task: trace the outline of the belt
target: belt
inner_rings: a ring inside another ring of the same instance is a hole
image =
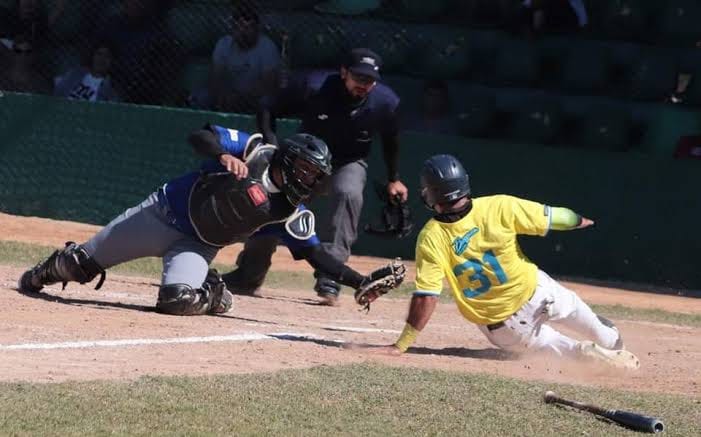
[[[517,314],[518,314],[518,310],[504,320],[499,322],[487,325],[486,326],[486,327],[490,332],[499,329],[503,327],[505,327],[505,321]],[[530,301],[533,297],[535,293],[535,289],[534,289],[531,294],[527,301],[527,302]]]

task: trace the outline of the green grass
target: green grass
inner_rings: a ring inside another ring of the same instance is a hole
[[[662,310],[625,307],[621,305],[592,305],[593,309],[598,313],[613,320],[637,320],[678,325],[701,327],[701,314],[690,314],[670,312]],[[41,259],[51,254],[54,248],[25,243],[0,241],[0,264],[24,267],[32,266]],[[314,279],[311,273],[305,272],[283,271],[271,271],[267,277],[265,286],[272,288],[290,288],[290,284],[294,284],[294,289],[311,290],[314,284]],[[154,278],[159,278],[162,270],[161,260],[157,258],[144,258],[117,266],[109,271],[121,274]],[[389,294],[387,298],[400,299],[406,299],[414,290],[414,282],[408,281],[397,290]],[[230,270],[232,266],[217,264],[213,266],[224,272]],[[442,301],[448,302],[452,299],[450,293],[444,292],[441,297]]]
[[[701,407],[699,400],[681,396],[634,393],[521,381],[492,376],[367,365],[353,365],[284,371],[273,374],[236,375],[189,378],[146,377],[133,382],[101,382],[50,384],[0,384],[0,433],[11,435],[222,435],[362,435],[366,436],[409,435],[557,436],[572,435],[638,435],[633,432],[597,419],[591,415],[544,404],[541,399],[543,392],[553,389],[560,395],[612,408],[635,411],[662,418],[670,435],[690,436],[701,434]]]

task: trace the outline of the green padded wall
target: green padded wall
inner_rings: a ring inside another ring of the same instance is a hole
[[[401,173],[411,192],[411,204],[418,227],[410,237],[400,241],[384,240],[362,234],[354,251],[358,254],[413,258],[414,239],[420,226],[430,217],[418,198],[417,177],[422,161],[434,152],[453,153],[462,159],[471,176],[474,195],[507,193],[554,205],[568,206],[597,221],[596,229],[552,234],[546,238],[523,238],[526,253],[550,273],[596,279],[642,282],[696,290],[701,289],[701,271],[695,266],[701,235],[697,230],[701,206],[696,188],[701,185],[698,161],[676,161],[667,156],[560,148],[403,133]],[[245,130],[254,129],[251,117],[184,110],[114,104],[74,102],[47,97],[6,94],[0,98],[0,210],[13,214],[30,215],[103,224],[127,207],[135,204],[167,179],[197,166],[199,161],[185,140],[188,133],[209,121]],[[373,147],[362,225],[379,216],[380,204],[371,188],[373,180],[385,180],[380,147]],[[294,131],[298,123],[289,121],[278,124],[282,136]],[[312,205],[323,222],[323,200]],[[665,125],[673,124],[668,111]]]

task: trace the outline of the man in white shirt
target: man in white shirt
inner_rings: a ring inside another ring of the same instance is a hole
[[[256,11],[249,7],[239,6],[234,11],[232,18],[233,30],[231,35],[227,35],[219,39],[213,51],[208,90],[192,97],[194,106],[229,112],[252,112],[256,110],[259,98],[274,86],[280,63],[279,49],[271,39],[260,32],[260,19]]]

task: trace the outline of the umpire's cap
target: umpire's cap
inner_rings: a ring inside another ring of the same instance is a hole
[[[380,69],[382,65],[381,57],[378,54],[367,48],[355,48],[348,53],[342,65],[353,73],[370,77],[376,80],[380,80]]]
[[[458,159],[451,155],[445,154],[435,155],[425,161],[420,173],[420,180],[421,196],[425,204],[432,210],[436,204],[456,201],[463,197],[470,196],[471,192],[468,174]]]

